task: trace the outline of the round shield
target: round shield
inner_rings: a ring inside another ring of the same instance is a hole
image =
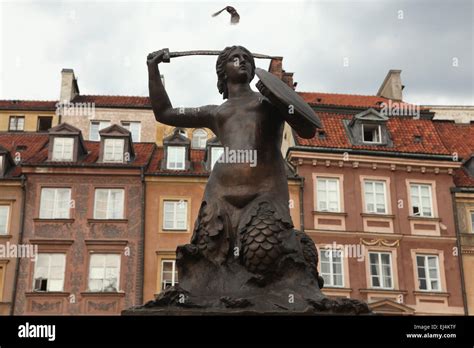
[[[322,128],[321,121],[314,111],[303,98],[299,96],[296,92],[276,76],[269,72],[260,68],[256,68],[256,74],[261,81],[255,86],[262,92],[262,85],[266,88],[270,95],[268,96],[271,101],[280,104],[280,106],[288,110],[288,114],[294,122],[303,125],[308,125],[308,122],[312,127]]]

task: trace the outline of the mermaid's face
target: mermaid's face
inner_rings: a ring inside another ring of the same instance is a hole
[[[253,68],[251,60],[247,52],[246,52],[238,47],[230,52],[225,68],[227,78],[227,82],[242,83],[250,83],[252,76],[252,72]]]

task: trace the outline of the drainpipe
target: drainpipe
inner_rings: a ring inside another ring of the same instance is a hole
[[[18,245],[23,243],[24,227],[25,220],[24,218],[25,214],[26,200],[26,179],[24,175],[22,175],[21,178],[22,200],[20,214],[20,229],[18,241]],[[16,301],[18,282],[20,266],[21,259],[17,258],[15,269],[14,284],[12,296],[12,305],[10,311],[10,315],[14,315]]]
[[[137,299],[138,305],[143,303],[144,279],[144,272],[145,252],[144,247],[145,249],[145,211],[146,191],[144,169],[144,167],[141,167],[141,194],[142,198],[141,203],[141,232],[140,230],[141,237],[141,241],[139,246],[141,253],[141,257],[138,261],[139,267],[138,274],[141,278],[137,285],[138,294]]]
[[[463,301],[464,311],[464,315],[468,315],[467,295],[466,293],[464,273],[463,263],[462,256],[462,251],[460,231],[458,221],[458,217],[456,201],[455,192],[451,191],[452,199],[452,203],[454,215],[455,228],[456,236],[456,242],[459,254],[458,255],[458,259],[460,271],[461,279],[461,285]]]
[[[305,178],[304,177],[300,177],[300,188],[299,193],[300,213],[300,228],[301,232],[304,232],[304,201],[303,197],[304,189],[304,182]]]

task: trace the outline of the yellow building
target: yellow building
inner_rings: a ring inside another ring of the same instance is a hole
[[[59,117],[56,113],[56,105],[57,101],[35,101],[13,100],[0,100],[0,132],[45,132],[59,123]]]

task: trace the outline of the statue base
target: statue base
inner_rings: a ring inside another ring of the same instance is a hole
[[[123,311],[122,315],[144,316],[148,315],[171,316],[218,315],[363,315],[372,313],[366,302],[350,299],[332,299],[327,297],[321,292],[322,282],[312,268],[297,253],[289,254],[283,257],[275,268],[275,272],[265,276],[258,275],[247,271],[238,261],[217,265],[200,256],[193,246],[188,245],[178,248],[178,258],[181,268],[181,275],[180,284],[167,289],[158,295],[156,299],[148,302],[141,306],[137,306]]]

